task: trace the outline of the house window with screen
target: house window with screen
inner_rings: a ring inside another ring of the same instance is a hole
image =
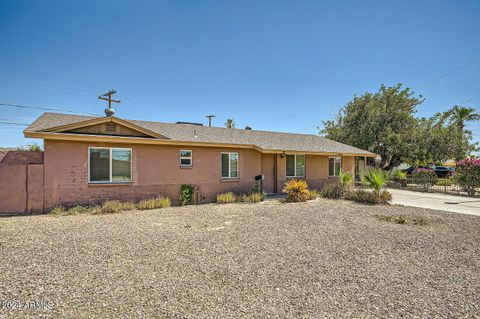
[[[339,176],[339,173],[341,169],[341,161],[342,163],[341,157],[329,157],[329,176]]]
[[[305,175],[305,155],[286,155],[286,176],[289,177],[304,177]]]
[[[93,148],[89,148],[89,183],[113,183],[132,182],[132,150],[124,148]]]
[[[180,166],[183,167],[191,167],[192,165],[192,151],[190,150],[180,150]]]
[[[221,156],[221,177],[224,178],[238,178],[238,153],[222,153]]]

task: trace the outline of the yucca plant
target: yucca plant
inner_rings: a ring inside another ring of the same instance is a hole
[[[377,169],[373,170],[369,170],[362,178],[362,183],[366,186],[372,189],[376,194],[380,194],[381,190],[388,180],[388,174],[385,172],[381,170]]]

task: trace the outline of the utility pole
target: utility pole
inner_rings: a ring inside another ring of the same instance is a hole
[[[211,122],[212,118],[215,118],[217,116],[213,115],[207,115],[206,117],[208,118],[209,122],[209,127],[211,127]]]
[[[105,109],[105,113],[107,117],[113,116],[115,114],[115,110],[112,107],[112,102],[115,103],[121,103],[121,101],[112,99],[112,96],[117,93],[115,89],[114,91],[113,89],[103,94],[98,97],[98,99],[108,101],[108,109]]]

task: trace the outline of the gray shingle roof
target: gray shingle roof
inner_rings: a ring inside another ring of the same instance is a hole
[[[306,134],[299,134],[254,130],[234,129],[193,125],[189,124],[180,124],[133,120],[125,120],[129,122],[167,137],[170,140],[182,142],[199,142],[217,144],[239,144],[256,146],[264,150],[293,151],[308,152],[343,153],[363,155],[369,156],[374,154],[366,151],[316,135]],[[37,132],[51,128],[80,122],[88,120],[95,119],[95,117],[52,113],[45,113],[34,122],[26,128],[24,132]]]

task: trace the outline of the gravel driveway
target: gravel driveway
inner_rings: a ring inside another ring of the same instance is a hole
[[[135,211],[112,215],[52,217],[46,216],[0,218],[0,318],[20,317],[105,318],[143,317],[176,318],[416,318],[480,318],[480,217],[393,206],[371,207],[344,201],[318,200],[300,204],[283,204],[279,203],[208,205],[169,208],[155,211]],[[399,214],[425,216],[428,225],[402,225],[378,219],[375,214],[388,215]],[[51,309],[6,309],[5,300],[14,303],[35,301],[49,303]]]

